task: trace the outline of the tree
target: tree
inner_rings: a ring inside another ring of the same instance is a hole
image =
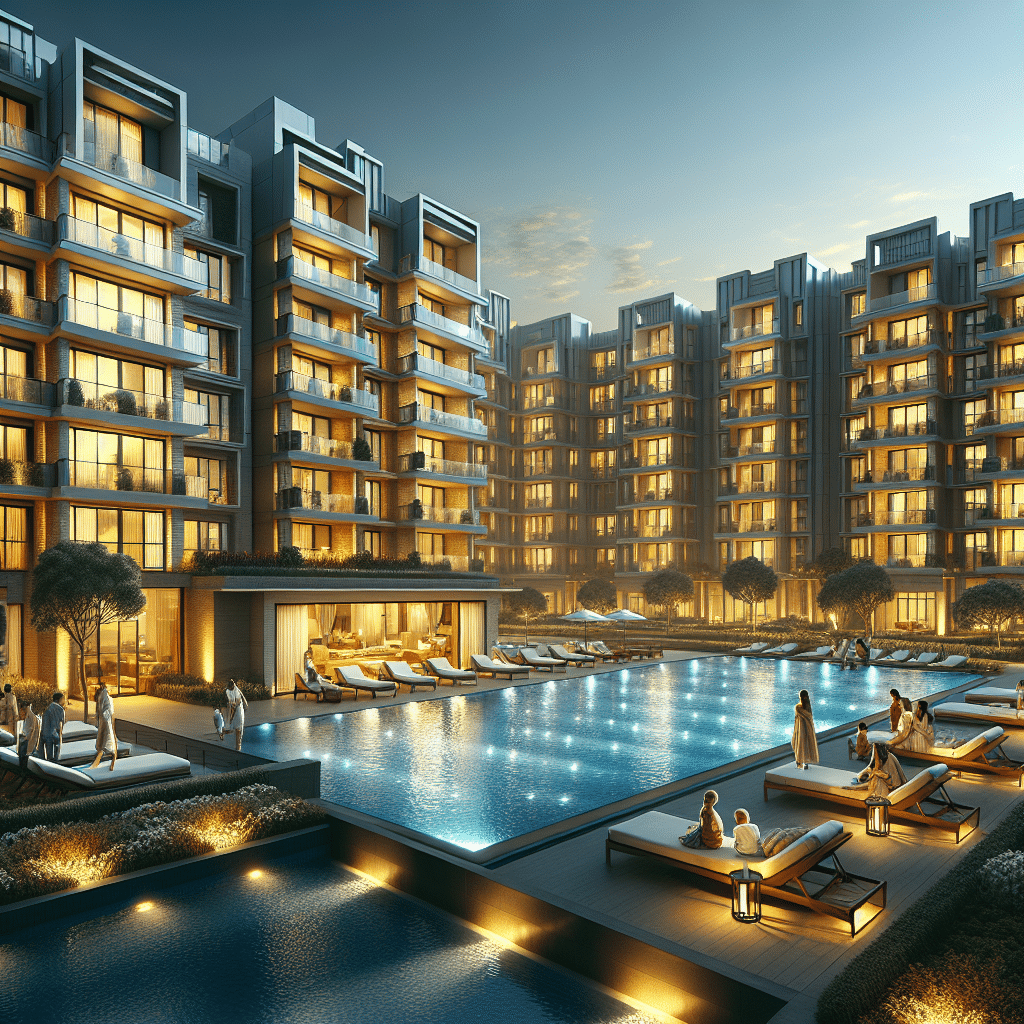
[[[744,602],[750,607],[755,629],[757,622],[756,604],[771,599],[777,591],[778,578],[774,570],[753,556],[732,562],[727,568],[722,577],[723,588],[733,597]]]
[[[654,606],[663,608],[666,613],[666,627],[670,625],[671,610],[678,603],[691,597],[694,591],[693,580],[688,574],[672,569],[662,569],[645,578],[643,589],[646,601]]]
[[[127,555],[110,553],[104,545],[97,542],[86,544],[64,541],[42,552],[32,573],[31,624],[39,633],[63,628],[79,648],[79,682],[84,703],[84,720],[88,721],[89,701],[85,673],[85,646],[103,624],[135,618],[145,608],[146,600],[141,588],[142,577],[139,566]]]
[[[850,555],[842,548],[833,547],[824,550],[814,559],[810,566],[810,571],[815,575],[824,580],[831,576],[850,568],[854,563]]]
[[[547,610],[547,599],[536,589],[527,586],[519,591],[503,596],[503,602],[506,608],[513,616],[524,619],[526,623],[526,643],[529,644],[528,633],[530,616],[544,614]]]
[[[577,593],[577,603],[584,608],[600,613],[605,613],[616,608],[617,604],[617,592],[615,586],[607,580],[595,578],[583,584]]]
[[[1015,617],[1024,616],[1024,592],[1019,585],[999,580],[992,580],[983,584],[968,588],[952,606],[951,613],[958,626],[962,628],[972,628],[979,625],[987,626],[997,636],[997,648],[1001,647],[1000,629]]]
[[[860,616],[870,636],[874,633],[873,612],[878,605],[893,600],[895,593],[891,578],[886,570],[869,560],[864,560],[826,578],[817,596],[817,604],[826,615],[840,616],[848,612],[855,612]]]

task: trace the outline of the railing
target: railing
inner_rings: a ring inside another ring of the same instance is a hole
[[[548,530],[546,531],[524,531],[523,537],[523,541],[527,543],[550,543],[555,539],[556,535],[554,530]]]
[[[934,300],[936,293],[935,282],[926,285],[896,293],[870,298],[869,307],[871,312],[926,300]]]
[[[476,510],[424,505],[417,500],[402,507],[402,519],[407,520],[418,520],[449,525],[458,525],[479,526],[479,514]]]
[[[434,279],[474,295],[479,294],[479,288],[477,282],[443,266],[421,256],[413,255],[406,255],[401,258],[399,266],[399,273],[404,274],[413,271],[421,272]]]
[[[312,377],[294,370],[286,370],[275,374],[275,392],[294,391],[335,402],[358,406],[371,415],[376,416],[379,410],[379,400],[376,394],[347,385],[338,384]]]
[[[13,47],[6,43],[0,43],[0,70],[13,76],[33,81],[35,80],[35,61],[29,57],[25,51]]]
[[[402,324],[414,322],[448,333],[478,348],[485,349],[487,344],[484,334],[477,328],[468,326],[438,314],[417,303],[413,303],[399,308],[399,322]]]
[[[888,557],[885,563],[886,567],[893,568],[922,568],[928,566],[930,559],[929,554],[910,554],[912,555],[892,556]]]
[[[730,328],[730,341],[734,342],[753,337],[776,334],[779,330],[779,321],[777,317],[768,322],[764,321],[744,326]]]
[[[0,229],[8,231],[23,237],[42,242],[46,244],[51,244],[54,237],[54,222],[30,214],[15,210],[9,207],[0,208]]]
[[[937,375],[931,374],[925,374],[913,378],[865,385],[861,388],[853,400],[855,402],[892,395],[903,394],[919,390],[932,390],[937,388]]]
[[[292,276],[318,284],[325,288],[367,304],[376,307],[378,302],[376,294],[365,284],[337,275],[316,267],[293,255],[278,263],[278,276]]]
[[[984,366],[976,368],[976,379],[981,380],[1024,375],[1024,360],[1019,360],[1012,362],[1003,362]]]
[[[55,389],[52,383],[10,375],[0,374],[0,400],[24,402],[51,407],[55,405]]]
[[[1024,566],[1024,550],[1011,550],[1000,551],[994,562],[982,563],[985,564],[993,564],[1005,567],[1017,567]]]
[[[94,122],[83,121],[83,162],[144,188],[175,200],[180,200],[181,192],[179,180],[135,161],[107,147],[102,141],[97,142]],[[77,158],[74,142],[70,135],[62,135],[61,148],[65,155]]]
[[[642,382],[629,385],[627,389],[627,396],[630,397],[670,393],[675,390],[675,383],[672,379],[671,380]]]
[[[536,465],[524,464],[522,474],[524,478],[529,478],[537,476],[548,476],[555,472],[552,462],[545,462]]]
[[[589,472],[591,479],[609,479],[617,475],[617,469],[615,465],[607,465],[605,466],[589,466]]]
[[[332,439],[295,430],[278,431],[275,437],[275,451],[279,453],[285,453],[293,451],[301,451],[332,458],[353,459],[351,442]]]
[[[624,423],[624,429],[625,433],[634,433],[651,429],[670,428],[673,424],[673,418],[671,415],[650,417]]]
[[[778,442],[773,441],[769,442],[759,442],[738,446],[726,446],[722,453],[723,457],[728,458],[744,457],[749,455],[772,454],[776,452]]]
[[[885,427],[875,427],[863,428],[857,432],[857,437],[852,440],[862,442],[895,438],[901,438],[913,436],[925,436],[935,434],[937,429],[935,420],[928,420],[916,423],[899,425],[892,425]]]
[[[51,328],[55,322],[56,306],[52,303],[16,292],[8,291],[0,291],[0,315],[9,316],[40,324]]]
[[[737,365],[726,370],[721,379],[723,381],[733,380],[772,374],[776,372],[777,360],[772,359],[754,363]]]
[[[302,203],[296,198],[294,208],[294,218],[361,248],[376,252],[372,238],[360,230],[340,221],[335,220]]]
[[[1024,263],[1019,262],[1005,264],[977,271],[976,285],[980,285],[1005,280],[1019,276],[1024,275]]]
[[[535,408],[562,407],[563,403],[552,394],[541,394],[543,395],[526,396],[522,396],[520,404],[522,409],[526,410]]]
[[[379,511],[371,513],[369,502],[365,497],[346,494],[338,494],[306,489],[297,486],[279,489],[276,496],[276,508],[280,511],[296,508],[305,510],[326,512],[338,514],[379,515]]]
[[[327,344],[337,349],[355,353],[376,363],[378,355],[376,346],[366,338],[304,318],[292,313],[288,313],[278,317],[276,329],[278,336],[292,333]]]
[[[399,423],[423,422],[451,429],[458,430],[478,436],[487,436],[488,427],[476,418],[444,412],[419,403],[411,403],[399,409]]]
[[[589,379],[592,381],[601,381],[613,377],[617,377],[621,375],[619,367],[615,365],[610,366],[590,367]]]
[[[420,452],[400,456],[400,472],[419,472],[423,473],[472,478],[486,481],[487,475],[487,466],[482,464],[473,464],[452,460],[432,458]]]
[[[753,404],[746,407],[728,407],[725,417],[722,419],[743,419],[775,414],[776,408],[775,403],[769,403]]]
[[[145,243],[141,240],[62,214],[58,220],[59,237],[63,241],[71,241],[185,278],[203,287],[208,284],[208,265],[169,249]]]
[[[92,382],[81,381],[71,378],[58,381],[57,390],[60,404],[158,420],[201,426],[208,426],[207,408],[200,404],[146,394],[125,389],[110,389]]]
[[[229,162],[229,144],[220,142],[201,132],[187,128],[187,152],[201,159],[218,166],[227,166]]]
[[[895,338],[874,338],[865,340],[861,356],[880,354],[893,351],[900,351],[932,344],[940,345],[945,343],[947,339],[945,332],[937,329],[929,329]]]
[[[12,460],[0,459],[0,491],[3,487],[12,485],[19,486],[52,487],[58,484],[57,466],[53,463],[37,463]]]
[[[720,523],[718,533],[742,533],[775,532],[777,524],[777,520],[773,518],[756,520],[752,519],[743,519]]]
[[[208,336],[184,327],[147,319],[143,317],[64,296],[60,300],[60,319],[74,322],[83,326],[159,346],[173,349],[204,358],[208,357]]]
[[[182,495],[206,499],[209,495],[208,482],[205,478],[175,473],[164,469],[148,468],[70,460],[69,465],[69,486],[114,491],[154,493]]]
[[[553,499],[548,497],[543,498],[529,498],[525,499],[524,506],[527,508],[553,508]]]
[[[1024,503],[1007,503],[994,505],[970,504],[965,505],[965,525],[973,525],[978,519],[994,519],[1003,520],[1024,518]]]
[[[936,523],[936,511],[933,507],[924,509],[902,510],[884,510],[858,515],[857,526],[889,526],[922,525]]]
[[[2,132],[0,132],[0,143],[3,147],[21,152],[45,162],[48,164],[52,162],[54,150],[53,144],[47,139],[22,127],[2,121]]]
[[[666,342],[634,349],[632,355],[632,362],[639,362],[647,359],[674,355],[673,347],[671,343],[667,341]]]
[[[410,353],[399,357],[397,371],[401,374],[418,371],[479,390],[485,390],[485,380],[483,376],[426,357],[419,353]]]
[[[898,483],[912,481],[920,481],[935,480],[935,467],[931,465],[910,468],[905,470],[886,470],[882,472],[877,482],[882,483]],[[875,482],[872,472],[868,472],[859,480],[855,480],[854,483],[870,484]]]
[[[978,430],[994,426],[1024,422],[1024,408],[1004,408],[995,410],[989,410],[983,413],[973,422],[965,422],[965,436],[970,436]]]
[[[557,431],[552,428],[542,430],[525,432],[523,433],[523,444],[529,444],[553,441],[557,439]]]
[[[750,481],[732,482],[719,486],[718,495],[723,496],[734,494],[763,493],[772,493],[776,491],[776,483],[774,479],[762,481]]]
[[[616,408],[616,402],[613,398],[591,402],[589,410],[592,413],[599,413],[614,412]]]
[[[673,465],[676,457],[674,452],[656,452],[654,453],[642,453],[638,455],[627,454],[622,460],[621,468],[625,470]]]

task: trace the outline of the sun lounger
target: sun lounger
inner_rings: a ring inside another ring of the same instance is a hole
[[[432,690],[436,690],[437,682],[431,675],[417,674],[406,662],[386,661],[383,664],[383,669],[387,676],[397,684],[403,684],[410,687],[410,692],[415,692],[416,687],[424,688],[429,686]]]
[[[931,665],[938,661],[939,656],[939,652],[920,652],[917,656],[906,664],[910,665]]]
[[[765,652],[769,646],[767,642],[758,642],[737,649],[732,653],[747,654],[756,654]]]
[[[315,696],[317,702],[325,701],[330,702],[341,702],[341,689],[334,684],[328,683],[324,685],[317,683],[310,683],[299,673],[294,674],[295,687],[293,694],[293,700],[300,694],[306,696],[311,695]]]
[[[887,657],[889,652],[885,649],[879,649],[871,648],[869,652],[869,661],[876,662],[882,660]]]
[[[585,664],[594,665],[596,659],[594,655],[569,652],[564,645],[551,645],[550,648],[556,656],[561,658],[565,661],[574,664]]]
[[[603,661],[612,661],[619,662],[625,660],[630,660],[630,653],[621,651],[614,651],[607,647],[603,642],[597,641],[587,644],[587,651]]]
[[[392,680],[372,680],[366,677],[359,666],[339,666],[334,669],[339,686],[355,690],[354,699],[358,699],[358,691],[369,692],[374,699],[379,694],[389,694],[397,697],[397,684]]]
[[[430,670],[438,679],[450,682],[454,685],[457,683],[476,684],[477,680],[477,675],[475,671],[459,669],[451,665],[446,657],[427,658],[427,664]]]
[[[118,759],[112,770],[108,764],[102,764],[96,768],[79,769],[43,760],[32,756],[28,757],[28,768],[31,773],[51,787],[68,790],[89,790],[110,789],[138,785],[192,774],[190,761],[162,752],[157,752]]]
[[[926,751],[914,751],[902,746],[893,746],[893,750],[905,759],[946,764],[951,771],[984,774],[994,774],[1014,778],[1020,787],[1024,773],[1024,763],[1009,759],[1000,747],[1006,738],[1002,728],[995,726],[953,747],[932,746]],[[896,734],[891,732],[869,731],[867,741],[890,743]]]
[[[822,660],[832,655],[834,649],[831,645],[819,646],[814,650],[790,655],[791,660]]]
[[[951,776],[945,765],[937,764],[925,769],[889,794],[891,819],[951,831],[957,843],[979,826],[981,809],[954,803],[943,788]],[[867,792],[867,784],[861,789],[848,788],[856,784],[850,771],[813,764],[806,769],[799,769],[795,761],[767,770],[764,777],[764,800],[768,799],[768,790],[777,790],[799,794],[816,800],[864,809]]]
[[[907,661],[910,657],[911,651],[903,649],[894,651],[890,655],[877,659],[881,663],[902,663]]]
[[[521,663],[540,670],[546,670],[553,673],[554,669],[559,668],[564,672],[566,669],[566,662],[559,659],[546,658],[539,655],[530,647],[524,647],[519,650],[518,655]]]
[[[787,643],[764,651],[764,655],[775,655],[788,656],[795,652],[800,645],[797,643]]]
[[[489,675],[495,678],[499,676],[507,676],[510,680],[516,677],[529,677],[530,670],[528,666],[515,665],[497,661],[485,655],[471,655],[471,662],[478,675]]]
[[[968,656],[960,655],[951,655],[941,661],[933,663],[932,668],[937,669],[958,669],[968,660]]]
[[[97,754],[95,738],[62,743],[59,763],[71,767],[90,764]],[[129,757],[132,753],[132,745],[119,739],[117,744],[118,758]]]
[[[95,739],[98,730],[96,725],[78,721],[66,721],[62,733],[63,739],[65,743],[81,740],[91,739]]]
[[[1017,727],[1024,728],[1024,711],[1017,711],[1015,701],[1009,706],[993,706],[974,703],[947,702],[933,707],[936,719],[947,720],[957,720],[986,723],[1006,727]]]
[[[961,695],[967,703],[985,704],[1001,702],[1016,705],[1016,691],[1005,687],[989,686],[982,686]]]
[[[717,850],[684,848],[678,840],[694,822],[658,811],[649,811],[631,820],[609,827],[606,842],[606,863],[610,865],[612,851],[650,857],[730,886],[729,872],[742,869],[744,862],[762,875],[761,892],[765,896],[801,905],[848,922],[853,936],[885,907],[887,883],[848,873],[839,862],[836,851],[853,836],[837,821],[828,821],[816,827],[774,856],[763,860],[739,857],[734,851],[732,837],[723,837],[723,847]]]

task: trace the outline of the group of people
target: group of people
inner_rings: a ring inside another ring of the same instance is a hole
[[[52,693],[51,702],[44,711],[40,719],[36,719],[30,704],[26,711],[26,721],[33,720],[38,726],[38,734],[35,728],[29,729],[23,737],[19,745],[25,755],[31,754],[56,763],[61,759],[64,726],[66,721],[66,695],[59,691]],[[105,682],[101,681],[96,694],[97,732],[95,742],[96,755],[89,768],[97,768],[105,756],[111,758],[110,771],[114,770],[118,755],[118,745],[113,701]],[[16,723],[18,714],[17,703],[10,684],[5,684],[4,703],[13,708]]]
[[[719,798],[716,790],[707,790],[704,795],[703,803],[698,822],[679,838],[682,845],[691,848],[720,849],[723,844],[723,821],[714,807]],[[741,856],[761,856],[760,835],[758,826],[752,823],[748,811],[739,807],[734,813],[735,826],[733,830],[734,851]]]

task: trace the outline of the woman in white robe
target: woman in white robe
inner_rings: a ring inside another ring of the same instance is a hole
[[[113,771],[117,758],[117,743],[113,702],[108,690],[106,683],[102,681],[96,695],[97,724],[98,728],[96,739],[96,756],[90,767],[94,768],[98,766],[103,758],[108,754],[111,758],[110,770]]]
[[[928,711],[928,702],[920,699],[911,720],[911,731],[906,746],[910,751],[927,752],[935,743],[934,723],[934,716]]]
[[[908,698],[900,698],[903,709],[893,736],[888,742],[890,746],[909,749],[910,739],[913,729],[914,712]]]
[[[795,707],[795,714],[792,744],[797,767],[805,769],[809,763],[817,763],[819,759],[815,725],[808,691],[800,690],[800,701]]]
[[[236,681],[232,679],[226,693],[228,709],[228,719],[224,731],[235,731],[235,749],[240,751],[245,721],[245,710],[247,702]]]

